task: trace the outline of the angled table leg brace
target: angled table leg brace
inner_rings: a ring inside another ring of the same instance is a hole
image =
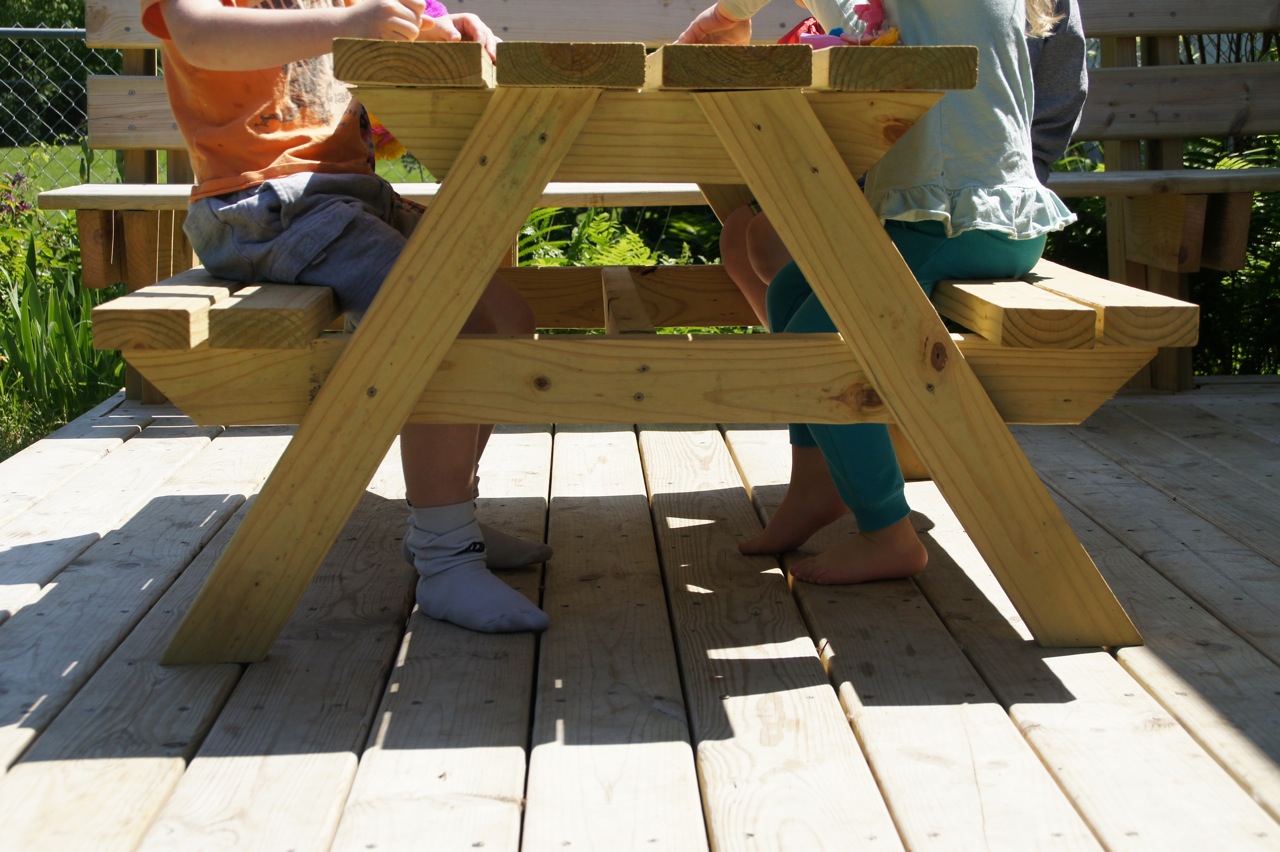
[[[300,424],[290,444],[176,632],[163,659],[163,663],[254,661],[263,658],[349,517],[372,476],[498,266],[509,234],[518,230],[592,110],[599,91],[527,88],[498,90],[459,155],[460,168],[443,186],[398,260],[350,344]]]
[[[795,90],[695,94],[711,124],[839,330],[1037,640],[1045,646],[1101,646],[1139,644],[1139,635],[1020,449],[873,212],[804,96]]]

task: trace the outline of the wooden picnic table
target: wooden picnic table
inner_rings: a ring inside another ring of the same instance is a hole
[[[336,74],[356,87],[356,95],[443,184],[361,324],[299,424],[297,432],[167,649],[166,663],[262,659],[426,388],[548,181],[694,181],[721,214],[737,199],[754,197],[771,220],[836,324],[846,356],[867,378],[841,398],[851,419],[898,423],[1040,644],[1055,646],[1114,646],[1140,643],[1138,634],[1018,446],[990,398],[896,250],[855,180],[948,89],[973,86],[977,51],[966,47],[832,50],[668,46],[647,57],[642,45],[502,43],[496,70],[476,46],[340,41],[335,44]],[[606,335],[589,345],[648,347],[656,360],[671,336]],[[714,380],[687,345],[683,371],[692,397]],[[618,418],[606,392],[627,392],[623,377],[601,394],[597,419]],[[768,380],[767,355],[755,363],[744,342],[741,358]],[[558,420],[553,402],[527,413],[543,422]],[[750,411],[756,421],[779,421],[770,410]],[[641,403],[629,423],[646,419]]]

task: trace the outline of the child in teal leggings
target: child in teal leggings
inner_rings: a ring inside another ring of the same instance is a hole
[[[1061,17],[1052,0],[883,0],[885,26],[897,28],[905,45],[969,44],[978,47],[980,72],[974,89],[950,91],[895,144],[865,176],[865,196],[927,294],[940,279],[1018,277],[1033,267],[1043,250],[1046,234],[1069,225],[1075,217],[1038,178],[1033,158],[1032,125],[1037,99],[1032,89],[1042,69],[1079,88],[1085,79],[1082,54],[1033,71],[1029,42],[1049,35]],[[820,529],[852,510],[860,532],[821,554],[789,567],[794,578],[821,583],[847,583],[912,575],[924,568],[928,554],[911,524],[901,473],[885,426],[863,425],[792,427],[792,477],[786,496],[762,533],[739,544],[744,553],[779,553],[797,548]],[[775,332],[832,333],[835,327],[762,212],[746,206],[726,216],[720,242],[723,265],[760,318]],[[719,0],[696,17],[678,40],[684,43],[747,43],[751,37],[751,18],[767,0]],[[856,0],[804,0],[823,28],[853,28]],[[1059,93],[1064,124],[1083,100],[1067,88]],[[856,282],[861,287],[884,286],[870,279]]]
[[[781,507],[768,533],[743,544],[748,552],[778,552],[798,547],[811,534],[848,510],[852,511],[863,535],[901,542],[885,558],[857,559],[857,567],[850,566],[849,554],[839,552],[808,560],[792,569],[794,576],[817,582],[847,582],[913,574],[923,568],[924,552],[910,525],[903,480],[887,427],[881,424],[795,424],[790,430],[794,466],[808,487],[808,501],[797,504],[800,495],[787,494],[791,504]],[[940,222],[886,222],[887,231],[925,292],[930,295],[936,282],[945,278],[1017,278],[1031,269],[1040,258],[1046,237],[1016,241],[994,231],[971,230],[948,239]],[[795,263],[790,261],[774,277],[766,293],[770,331],[791,333],[829,333],[837,330]],[[822,469],[829,472],[830,486]]]

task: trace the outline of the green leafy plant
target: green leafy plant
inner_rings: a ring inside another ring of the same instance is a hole
[[[88,317],[94,305],[116,294],[112,291],[92,291],[81,287],[79,246],[73,220],[64,214],[39,214],[34,207],[32,182],[21,171],[0,178],[0,457],[5,457],[73,418],[116,391],[122,383],[123,369],[119,354],[93,350]],[[27,162],[36,165],[47,150],[35,149]]]
[[[0,348],[5,357],[0,372],[0,410],[4,410],[5,432],[0,437],[0,454],[7,455],[72,419],[119,389],[123,380],[123,367],[118,353],[93,350],[89,321],[90,310],[102,297],[80,286],[79,277],[66,271],[55,277],[51,286],[42,286],[28,268],[19,280],[4,272],[0,272]],[[34,255],[30,241],[28,258]]]

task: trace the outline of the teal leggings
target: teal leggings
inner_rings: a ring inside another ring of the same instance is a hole
[[[843,501],[850,507],[862,531],[874,531],[894,524],[909,514],[903,479],[886,425],[876,424],[823,425],[819,424],[796,424],[791,426],[791,443],[796,446],[819,446]],[[939,279],[1017,278],[1029,271],[1041,257],[1046,239],[1014,240],[996,232],[972,230],[948,239],[941,223],[933,221],[914,223],[890,220],[885,229],[928,296]],[[783,268],[772,281],[766,294],[770,330],[792,333],[829,333],[837,330],[794,261]]]

